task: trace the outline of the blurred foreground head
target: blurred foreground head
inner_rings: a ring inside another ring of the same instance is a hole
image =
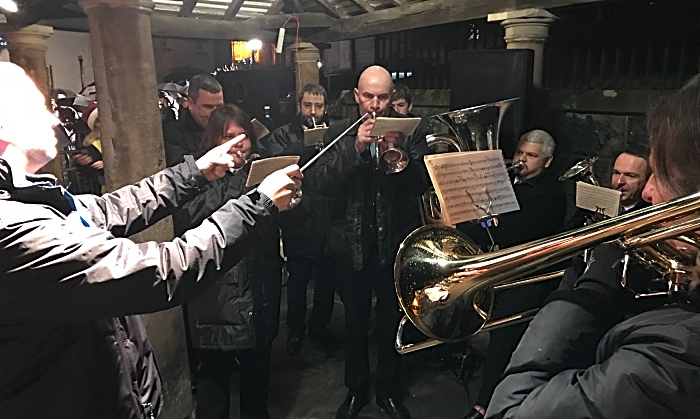
[[[46,109],[46,100],[34,83],[21,68],[12,63],[0,62],[0,156],[4,159],[16,170],[24,170],[29,173],[33,173],[57,156],[57,142],[53,128],[58,123],[58,119]]]

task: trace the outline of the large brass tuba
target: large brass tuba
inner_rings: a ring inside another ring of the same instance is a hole
[[[453,152],[492,150],[498,149],[500,145],[499,141],[501,124],[504,116],[511,105],[521,98],[513,98],[505,100],[453,111],[432,116],[427,118],[430,133],[426,138],[430,154]],[[427,216],[438,219],[440,210],[439,203],[434,188],[430,187],[428,191],[422,197],[421,215],[425,224]]]
[[[694,232],[700,230],[700,193],[688,196],[609,219],[548,238],[482,255],[468,237],[453,229],[442,226],[424,226],[411,233],[401,245],[395,263],[395,284],[400,303],[411,322],[422,332],[434,340],[414,346],[401,344],[401,335],[397,335],[397,351],[405,353],[442,342],[461,340],[478,332],[514,322],[528,320],[537,310],[520,314],[508,319],[489,319],[494,296],[498,288],[513,287],[533,282],[532,278],[521,282],[522,277],[570,258],[583,250],[605,242],[614,242],[642,263],[658,271],[661,277],[655,283],[661,287],[657,292],[638,292],[636,297],[666,295],[686,291],[700,244],[700,235]],[[629,285],[623,273],[623,286]],[[672,239],[676,242],[672,247],[667,241]],[[404,317],[399,333],[406,321]]]

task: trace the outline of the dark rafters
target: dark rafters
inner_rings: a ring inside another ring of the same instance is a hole
[[[245,0],[231,0],[231,2],[225,11],[223,19],[226,20],[232,20],[236,15],[242,6],[244,1]]]
[[[333,17],[338,18],[340,18],[340,14],[337,8],[331,4],[328,0],[312,0],[315,2],[320,5],[323,9]]]
[[[274,0],[270,7],[266,13],[268,15],[276,15],[282,12],[283,9],[285,5],[285,0]]]
[[[179,17],[187,17],[191,15],[196,5],[198,0],[184,0],[178,14]]]
[[[367,13],[375,12],[375,8],[366,0],[351,0],[351,1],[362,9]]]

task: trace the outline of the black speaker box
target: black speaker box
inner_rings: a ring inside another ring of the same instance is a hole
[[[280,111],[280,100],[287,95],[286,75],[277,69],[245,69],[236,71],[220,72],[215,76],[222,86],[225,102],[239,106],[247,112],[250,116],[265,124],[270,131],[286,122]]]

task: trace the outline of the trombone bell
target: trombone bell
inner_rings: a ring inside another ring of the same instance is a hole
[[[444,341],[454,341],[463,339],[479,331],[488,319],[493,303],[493,291],[491,287],[473,292],[463,293],[456,299],[449,289],[456,283],[469,282],[470,278],[457,276],[463,258],[481,253],[480,247],[462,233],[447,226],[423,226],[410,234],[400,247],[395,264],[395,284],[400,304],[418,329],[427,336]]]

